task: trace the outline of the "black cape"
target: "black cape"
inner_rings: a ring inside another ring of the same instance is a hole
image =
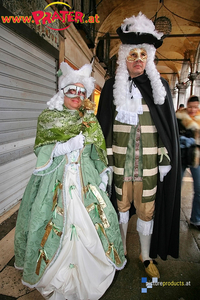
[[[155,258],[159,255],[161,259],[166,260],[168,254],[175,258],[178,258],[179,252],[179,238],[180,216],[181,183],[181,166],[178,127],[170,90],[167,81],[162,78],[161,79],[167,93],[165,101],[163,105],[156,105],[154,104],[150,82],[145,72],[143,75],[134,78],[134,82],[140,91],[149,108],[151,115],[161,139],[168,152],[171,162],[172,170],[164,177],[164,181],[160,183],[160,179],[158,175],[157,191],[155,205],[155,212],[153,232],[151,242],[150,257]],[[102,90],[99,103],[97,116],[106,140],[112,131],[113,122],[115,107],[113,103],[113,90],[114,78],[107,80]],[[115,192],[112,196],[112,201],[115,208],[116,206]]]

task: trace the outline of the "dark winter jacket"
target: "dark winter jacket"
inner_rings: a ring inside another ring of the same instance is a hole
[[[187,113],[187,109],[182,109],[184,110],[177,111],[176,115],[178,122],[179,131],[180,137],[181,153],[182,165],[185,166],[190,167],[190,166],[194,167],[198,167],[200,164],[200,109],[196,115],[196,116],[192,117]]]

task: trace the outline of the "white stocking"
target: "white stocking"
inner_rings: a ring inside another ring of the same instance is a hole
[[[128,223],[122,223],[120,224],[119,224],[121,235],[124,249],[124,253],[126,256],[127,252],[126,245],[126,240],[128,225]]]
[[[129,211],[125,212],[119,212],[119,216],[120,216],[119,220],[119,224],[122,240],[124,249],[124,253],[125,255],[127,254],[126,243],[126,239],[128,226],[129,216]]]
[[[143,235],[143,234],[139,232],[140,241],[141,247],[141,253],[143,261],[147,260],[151,260],[150,256],[149,258],[150,247],[151,239],[151,235]]]
[[[139,234],[141,247],[141,253],[143,261],[147,260],[151,260],[151,258],[149,257],[151,238],[153,230],[153,220],[148,221],[144,221],[139,218],[138,217],[137,224],[137,230]]]

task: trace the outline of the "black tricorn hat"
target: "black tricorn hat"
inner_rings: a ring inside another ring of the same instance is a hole
[[[160,47],[162,45],[163,41],[162,39],[158,39],[157,37],[152,34],[148,33],[134,32],[123,32],[120,26],[116,31],[119,36],[120,39],[123,44],[132,44],[134,45],[146,43],[147,44],[153,45],[156,49]]]

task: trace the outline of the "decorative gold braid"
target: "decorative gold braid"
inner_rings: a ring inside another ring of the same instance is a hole
[[[92,203],[86,207],[86,209],[88,213],[94,209],[95,209],[95,207],[94,203]]]
[[[56,187],[54,192],[53,199],[52,211],[54,211],[55,208],[57,204],[58,196],[58,188],[61,189],[62,189],[62,183],[58,183]]]
[[[51,220],[50,220],[46,226],[45,231],[45,233],[42,239],[41,244],[40,244],[42,248],[43,248],[51,231],[53,226],[53,224]]]
[[[97,123],[95,121],[91,121],[87,122],[83,121],[82,124],[88,128],[89,128],[91,123]]]
[[[106,216],[103,209],[107,206],[103,198],[99,192],[96,187],[90,184],[89,183],[89,187],[93,194],[96,198],[98,200],[99,204],[97,204],[97,207],[99,215],[105,228],[109,228],[110,226],[110,225]],[[95,208],[95,206],[93,207],[89,207],[90,211]]]
[[[104,228],[109,228],[110,226],[110,225],[106,216],[103,209],[102,208],[100,204],[98,204],[97,207],[99,214],[100,217],[102,221]]]
[[[104,228],[102,224],[101,223],[97,223],[96,222],[95,227],[97,231],[99,226],[101,230],[107,240],[108,244],[108,249],[106,253],[106,256],[111,260],[112,260],[111,255],[112,249],[114,253],[114,259],[117,265],[120,265],[121,263],[121,261],[117,251],[112,243],[110,243]]]
[[[40,267],[41,267],[42,255],[40,255],[40,257],[37,263],[36,269],[35,273],[38,275],[39,275]]]
[[[83,193],[86,194],[87,193],[89,189],[88,184],[87,186],[83,186]]]
[[[99,192],[96,187],[91,184],[89,184],[89,188],[90,188],[92,192],[99,202],[102,208],[105,208],[107,206],[103,198]]]
[[[39,274],[40,268],[41,266],[41,262],[43,258],[46,264],[46,266],[49,262],[49,259],[47,258],[45,253],[43,249],[40,249],[39,252],[40,257],[39,258],[38,263],[37,261],[36,272],[35,272],[38,276]]]
[[[60,238],[62,234],[56,227],[55,228],[53,222],[50,220],[46,226],[45,229],[45,233],[42,239],[40,246],[43,248],[44,248],[44,246],[52,229]],[[40,268],[41,266],[41,262],[43,258],[46,264],[50,263],[49,262],[49,258],[48,260],[46,253],[44,249],[40,249],[39,252],[40,255],[38,260],[37,263],[36,270],[36,274],[39,275]]]
[[[117,265],[120,265],[121,263],[121,261],[118,254],[116,249],[112,243],[110,243],[108,249],[107,253],[106,251],[106,255],[110,260],[111,258],[111,253],[112,249],[114,253],[114,258]]]
[[[56,211],[59,215],[63,216],[64,215],[64,211],[63,208],[62,208],[58,206],[56,207]]]
[[[62,232],[57,230],[57,229],[53,227],[54,228],[52,228],[56,235],[58,235],[60,238],[62,234]]]

